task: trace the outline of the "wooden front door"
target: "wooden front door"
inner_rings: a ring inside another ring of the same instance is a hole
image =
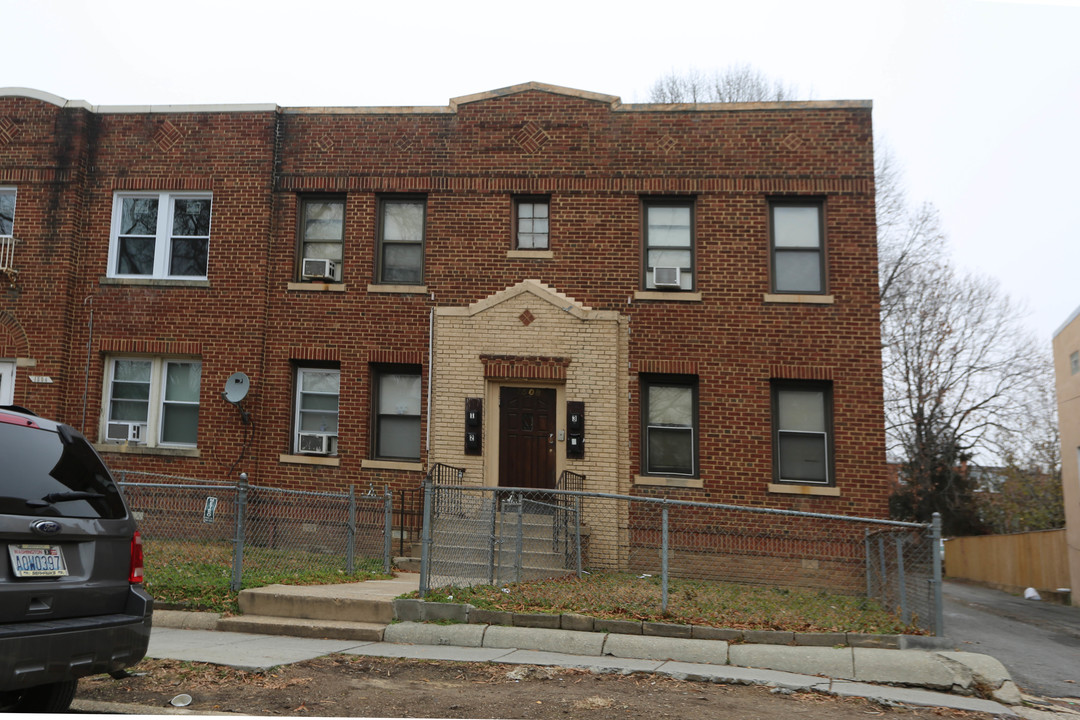
[[[500,392],[499,485],[503,487],[522,487],[544,489],[555,488],[556,476],[555,438],[556,428],[556,389],[503,387]]]

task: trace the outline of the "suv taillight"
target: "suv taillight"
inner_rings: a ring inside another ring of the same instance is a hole
[[[142,540],[138,530],[132,536],[131,544],[129,582],[134,583],[139,583],[143,581],[144,577],[144,562]]]

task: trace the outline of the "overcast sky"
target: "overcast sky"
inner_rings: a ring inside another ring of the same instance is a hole
[[[644,102],[657,77],[694,68],[708,73],[745,62],[817,99],[873,99],[875,133],[886,141],[903,167],[909,198],[937,205],[959,268],[995,278],[1012,299],[1026,306],[1033,339],[1048,348],[1053,333],[1080,304],[1080,234],[1072,224],[1080,192],[1080,0],[835,1],[567,2],[374,2],[191,0],[175,4],[142,0],[1,0],[6,64],[0,86],[29,87],[97,105],[224,103],[274,103],[284,106],[445,105],[453,97],[534,81],[620,96],[624,102]]]

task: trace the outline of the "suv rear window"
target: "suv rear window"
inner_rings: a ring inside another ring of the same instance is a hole
[[[0,422],[0,514],[58,517],[118,519],[126,516],[126,510],[119,491],[101,460],[82,436],[71,428],[62,425],[58,431]]]

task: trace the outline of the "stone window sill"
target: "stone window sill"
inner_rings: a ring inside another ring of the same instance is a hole
[[[658,291],[635,291],[634,296],[634,300],[659,301],[686,302],[701,302],[703,298],[702,292],[674,291],[670,292]]]
[[[509,250],[506,256],[510,259],[531,259],[535,260],[554,259],[554,253],[550,250]]]
[[[772,304],[806,304],[831,305],[835,303],[833,295],[780,294],[776,294],[768,293],[764,295],[764,302]]]
[[[99,285],[114,285],[164,287],[210,288],[210,281],[205,279],[195,280],[165,279],[159,278],[121,278],[99,277]]]
[[[343,283],[329,283],[307,282],[289,282],[287,285],[287,290],[292,291],[325,292],[346,292],[347,286]]]
[[[768,492],[772,493],[783,494],[810,495],[819,496],[840,497],[840,490],[834,486],[802,485],[778,483],[770,483],[767,487]]]
[[[380,469],[395,470],[418,471],[423,471],[424,467],[422,463],[418,462],[410,462],[364,459],[361,464],[362,469]]]
[[[679,477],[669,477],[636,475],[633,481],[635,485],[659,487],[684,488],[703,488],[703,481],[701,478]]]
[[[423,285],[400,285],[378,284],[369,284],[367,288],[367,292],[372,293],[395,294],[410,294],[423,295],[428,293],[427,287]]]
[[[109,453],[139,455],[170,456],[175,457],[188,457],[197,458],[201,456],[198,448],[152,447],[127,443],[115,443],[102,442],[92,444],[99,453]]]
[[[316,465],[330,467],[340,467],[340,461],[339,457],[281,454],[278,461],[282,463],[295,464]]]

